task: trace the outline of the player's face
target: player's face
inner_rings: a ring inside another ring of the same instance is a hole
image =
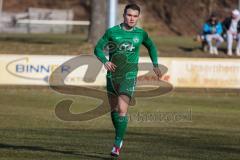
[[[136,25],[139,18],[139,12],[138,10],[128,9],[127,9],[126,13],[123,15],[124,19],[124,23],[128,25],[130,27],[134,27]]]

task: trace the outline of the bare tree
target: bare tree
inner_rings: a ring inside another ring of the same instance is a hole
[[[209,15],[213,12],[214,4],[214,0],[209,0],[208,3],[208,15]]]
[[[88,41],[94,45],[96,44],[99,39],[104,33],[107,27],[107,0],[91,0],[91,17],[90,22],[91,22],[90,26],[89,31]]]

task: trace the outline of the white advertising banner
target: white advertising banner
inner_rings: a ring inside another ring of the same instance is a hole
[[[0,70],[1,74],[0,81],[0,85],[41,85],[45,86],[49,85],[48,81],[50,76],[56,68],[61,67],[62,74],[70,72],[72,66],[62,65],[67,61],[76,57],[74,56],[64,56],[32,55],[0,55]],[[103,74],[99,74],[99,75],[94,83],[84,83],[83,78],[85,73],[88,66],[84,65],[79,67],[67,76],[64,81],[65,84],[78,85],[92,85],[103,86],[105,81],[105,75],[106,70],[102,69]]]
[[[70,68],[73,66],[63,65],[68,61],[77,57],[77,56],[35,55],[0,55],[0,85],[40,85],[45,86],[49,85],[49,78],[55,69],[59,67],[62,73],[68,73],[68,76],[64,80],[65,85],[77,85],[100,86],[104,86],[106,81],[105,74],[106,76],[106,71],[103,66],[100,66],[99,71],[95,73],[95,77],[93,81],[89,82],[84,81],[85,74],[89,67],[87,60],[85,65],[80,65],[73,70]],[[160,63],[168,68],[167,73],[163,76],[162,80],[171,83],[175,87],[208,88],[240,88],[240,59],[200,58],[159,58]],[[141,57],[139,60],[140,63],[151,62],[149,57]],[[148,72],[139,70],[139,76],[146,74]],[[151,77],[146,76],[144,80],[151,80]],[[97,59],[92,55],[92,59]]]
[[[171,75],[171,83],[175,86],[179,87],[204,88],[240,88],[240,60],[238,59],[225,59],[221,58],[217,59],[202,59],[204,58],[198,59],[186,59],[182,58],[184,59],[173,59],[171,63],[171,67],[172,71]]]

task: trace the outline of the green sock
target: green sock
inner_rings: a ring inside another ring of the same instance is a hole
[[[114,128],[116,129],[117,123],[118,123],[119,113],[116,111],[112,111],[111,113],[111,117]]]
[[[116,131],[115,142],[114,144],[118,147],[120,147],[121,142],[123,139],[126,132],[128,121],[128,117],[126,116],[119,116],[118,121],[118,123],[116,127]]]

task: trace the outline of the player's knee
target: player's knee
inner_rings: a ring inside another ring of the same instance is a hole
[[[120,116],[126,116],[128,109],[128,107],[126,106],[119,106],[119,110],[118,111]]]

